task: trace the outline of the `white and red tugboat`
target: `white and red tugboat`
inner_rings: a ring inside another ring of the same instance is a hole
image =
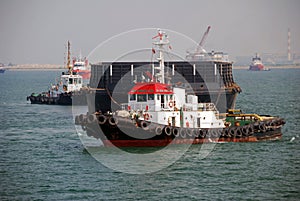
[[[63,72],[59,79],[57,83],[51,85],[47,91],[39,93],[33,93],[29,96],[27,96],[27,100],[28,100],[33,104],[43,104],[64,105],[68,105],[77,104],[82,105],[86,104],[86,94],[88,89],[85,87],[83,87],[83,76],[73,73],[72,66],[70,62],[70,43],[68,40],[67,51],[67,62],[66,67],[68,70],[67,72]]]
[[[185,88],[175,87],[165,82],[168,76],[165,76],[163,46],[168,46],[169,42],[165,33],[159,30],[158,35],[152,38],[159,39],[153,43],[158,48],[158,66],[154,68],[152,79],[148,82],[139,82],[134,85],[132,89],[128,92],[128,103],[122,104],[122,110],[107,112],[104,114],[99,111],[88,115],[81,114],[75,117],[75,124],[80,126],[86,131],[88,136],[91,136],[101,140],[105,146],[129,147],[158,146],[165,146],[169,144],[198,144],[208,142],[245,142],[272,139],[277,139],[281,137],[281,127],[285,123],[283,119],[277,117],[265,116],[261,116],[254,114],[244,114],[236,110],[232,110],[225,114],[220,114],[214,103],[199,103],[197,95],[189,94]]]
[[[256,56],[252,58],[252,62],[250,66],[249,65],[249,70],[252,71],[269,71],[270,69],[265,67],[263,64],[261,59],[257,53],[256,52]]]
[[[79,57],[74,57],[73,60],[73,71],[74,73],[79,75],[82,76],[83,79],[86,80],[90,79],[91,73],[91,69],[87,58],[82,58],[81,54],[80,52]]]

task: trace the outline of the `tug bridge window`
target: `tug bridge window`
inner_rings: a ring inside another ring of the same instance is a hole
[[[136,95],[135,94],[131,94],[130,97],[130,101],[135,101],[136,99]]]
[[[146,102],[147,100],[147,95],[145,94],[138,94],[137,97],[137,102]]]
[[[148,100],[154,100],[154,94],[148,94]]]

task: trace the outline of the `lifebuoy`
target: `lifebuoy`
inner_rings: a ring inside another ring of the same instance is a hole
[[[172,101],[169,101],[169,104],[168,104],[170,108],[174,107],[174,101],[170,100]]]
[[[106,116],[102,115],[101,114],[98,118],[99,124],[103,125],[103,123],[104,125],[107,120]]]
[[[157,126],[155,130],[156,135],[161,135],[163,130],[161,126]]]
[[[186,127],[189,128],[189,123],[190,122],[186,121]]]
[[[166,134],[166,135],[170,136],[172,134],[172,130],[171,127],[167,126],[164,128],[164,130]]]

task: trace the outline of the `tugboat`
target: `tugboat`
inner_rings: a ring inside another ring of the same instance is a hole
[[[265,67],[263,64],[261,59],[257,53],[256,52],[256,56],[252,58],[252,62],[250,66],[249,67],[249,71],[269,71],[270,69]]]
[[[73,72],[76,74],[81,75],[84,80],[86,80],[90,79],[91,74],[91,70],[87,58],[82,58],[81,53],[80,53],[79,57],[74,57],[73,60]]]
[[[101,140],[105,146],[130,147],[158,146],[162,147],[171,144],[198,144],[208,142],[249,142],[273,139],[278,139],[282,136],[281,127],[285,124],[284,120],[278,117],[262,116],[255,114],[244,114],[239,110],[230,110],[226,113],[220,113],[214,103],[203,103],[198,101],[198,95],[190,94],[185,88],[170,85],[164,81],[169,80],[165,74],[163,46],[168,46],[169,42],[166,37],[165,33],[159,30],[158,35],[159,40],[152,44],[158,46],[159,55],[157,59],[158,66],[154,68],[156,72],[154,71],[152,78],[149,82],[136,82],[135,84],[127,94],[128,102],[121,105],[121,109],[112,112],[108,111],[104,113],[97,111],[89,114],[81,114],[75,117],[75,124],[81,126],[87,133],[87,135]]]
[[[85,94],[87,93],[88,89],[83,86],[83,80],[82,76],[74,73],[72,69],[72,65],[70,63],[70,43],[68,40],[67,60],[67,64],[68,72],[62,72],[60,79],[57,83],[51,86],[47,92],[37,93],[33,93],[27,97],[27,100],[30,100],[31,104],[44,104],[65,105],[79,104],[78,105],[86,104],[86,98]]]

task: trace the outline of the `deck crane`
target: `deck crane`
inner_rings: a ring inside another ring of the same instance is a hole
[[[198,54],[196,53],[200,53],[206,50],[203,49],[203,47],[204,43],[210,30],[211,26],[208,26],[208,27],[204,34],[203,35],[201,40],[198,45],[195,53]]]

